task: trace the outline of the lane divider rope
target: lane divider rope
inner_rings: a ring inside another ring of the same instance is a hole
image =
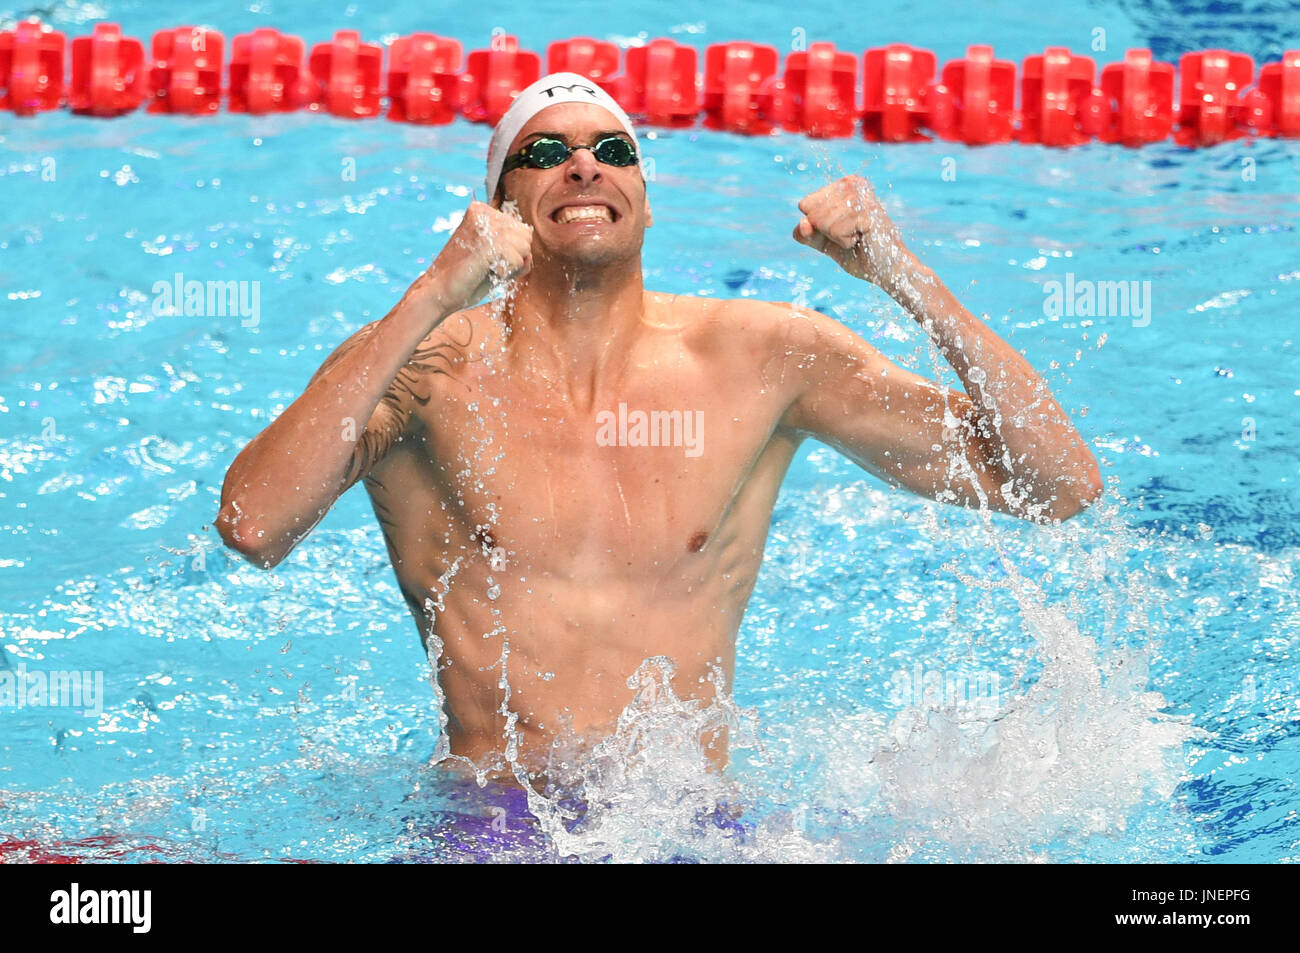
[[[610,42],[581,37],[549,43],[545,71],[576,71],[607,91],[639,124],[669,128],[695,126],[748,135],[764,135],[779,129],[818,138],[862,137],[873,142],[953,141],[973,145],[1016,141],[1064,148],[1096,140],[1134,147],[1171,138],[1186,147],[1208,146],[1243,136],[1300,138],[1300,49],[1258,69],[1249,55],[1217,49],[1184,53],[1175,64],[1156,61],[1147,49],[1129,49],[1122,60],[1097,69],[1094,59],[1054,46],[1017,64],[996,58],[989,45],[971,45],[964,56],[938,67],[934,52],[898,43],[855,54],[821,41],[787,54],[783,64],[775,46],[738,41],[708,45],[701,74],[698,49],[664,37],[624,51]],[[543,74],[541,55],[519,48],[516,36],[495,33],[489,46],[464,55],[459,41],[425,32],[399,37],[387,48],[363,41],[357,31],[343,30],[307,51],[303,40],[266,26],[234,37],[228,48],[222,33],[204,26],[181,26],[155,32],[147,53],[139,38],[124,36],[116,23],[98,23],[91,35],[71,39],[35,19],[0,33],[0,109],[24,116],[66,107],[75,113],[107,118],[138,111],[199,116],[226,110],[256,114],[309,110],[352,119],[386,117],[392,121],[438,125],[460,118],[494,125],[520,91]]]

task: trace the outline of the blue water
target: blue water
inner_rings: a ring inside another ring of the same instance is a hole
[[[737,749],[724,787],[700,783],[688,753],[656,748],[650,776],[620,775],[619,808],[593,812],[584,828],[511,839],[527,819],[428,765],[439,731],[428,667],[365,496],[355,488],[274,573],[259,572],[222,548],[211,525],[228,463],[302,388],[327,354],[359,325],[383,315],[442,245],[481,179],[489,129],[464,122],[433,129],[316,116],[88,119],[60,112],[21,121],[0,115],[0,667],[103,672],[104,710],[0,707],[0,841],[14,858],[461,860],[482,849],[497,857],[924,860],[1277,861],[1300,859],[1297,623],[1300,255],[1300,142],[1238,141],[1210,149],[892,146],[680,130],[645,134],[655,221],[645,244],[646,287],[667,292],[798,301],[836,316],[902,364],[958,384],[895,304],[791,241],[798,199],[846,172],[869,176],[915,252],[1040,370],[1104,463],[1107,503],[1056,531],[921,501],[879,483],[827,448],[809,443],[791,470],[777,507],[764,567],[739,638],[734,702],[752,725],[753,745]],[[695,45],[746,37],[788,48],[795,29],[855,51],[895,39],[933,48],[942,61],[981,41],[1014,60],[1054,43],[1085,51],[1097,26],[1107,31],[1103,63],[1145,44],[1164,56],[1216,44],[1267,58],[1297,44],[1297,17],[1279,4],[1240,5],[1229,19],[1188,5],[1048,5],[1027,24],[1018,4],[988,3],[954,29],[947,4],[883,8],[864,18],[757,3],[682,14],[642,1],[594,11],[567,3],[503,3],[430,15],[426,4],[263,3],[244,13],[209,2],[187,6],[56,3],[51,19],[74,36],[105,16],[138,36],[184,21],[210,23],[227,35],[270,24],[315,42],[349,26],[372,38],[429,28],[477,48],[501,25],[530,47],[584,33],[632,44],[662,34]],[[154,284],[185,277],[260,282],[260,321],[156,314]],[[1065,277],[1150,284],[1150,320],[1045,314],[1044,284]],[[892,690],[901,672],[996,673],[1000,692],[995,713],[913,704]],[[723,801],[743,807],[747,836],[703,818]],[[476,848],[456,834],[503,820]]]

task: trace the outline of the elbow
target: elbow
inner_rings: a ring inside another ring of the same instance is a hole
[[[282,559],[284,554],[276,553],[266,546],[264,531],[246,514],[241,514],[236,506],[228,503],[223,505],[214,524],[224,544],[241,555],[248,561],[259,568],[269,570],[275,567]]]
[[[1104,485],[1095,459],[1090,459],[1082,477],[1073,479],[1070,492],[1058,495],[1052,502],[1048,515],[1053,521],[1063,522],[1076,516],[1097,503],[1104,494]]]

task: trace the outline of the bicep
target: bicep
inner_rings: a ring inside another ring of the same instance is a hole
[[[375,409],[359,437],[349,463],[344,485],[345,490],[364,478],[384,459],[392,448],[402,437],[405,431],[407,417],[394,393],[394,388],[390,388]]]
[[[356,442],[347,468],[343,490],[347,489],[366,476],[381,461],[404,434],[410,414],[410,407],[407,399],[410,389],[409,385],[414,372],[408,363],[389,385],[360,433],[356,432],[356,421],[345,418],[340,435],[342,439]],[[379,322],[375,321],[362,327],[339,346],[311,377],[313,383],[366,341]]]
[[[826,443],[875,476],[930,499],[968,506],[986,505],[995,510],[1008,512],[1002,495],[1003,475],[990,461],[990,443],[980,431],[979,420],[967,393],[946,387],[895,364],[851,330],[827,317],[806,315],[816,330],[801,363],[806,366],[785,417],[786,425]]]

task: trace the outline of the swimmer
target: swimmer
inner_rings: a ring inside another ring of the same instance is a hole
[[[830,317],[792,303],[665,294],[643,287],[641,249],[652,215],[636,132],[615,101],[581,75],[545,76],[520,93],[494,130],[487,156],[486,202],[472,201],[443,249],[386,316],[362,327],[326,359],[301,395],[237,455],[225,479],[217,525],[225,543],[265,570],[280,563],[352,484],[363,482],[382,530],[396,579],[440,672],[451,752],[491,777],[512,780],[507,744],[514,737],[529,783],[544,783],[553,749],[572,752],[611,734],[619,715],[646,686],[628,683],[643,659],[669,656],[676,696],[712,701],[714,666],[733,684],[736,636],[757,576],[779,487],[803,440],[820,440],[881,479],[927,498],[1043,522],[1069,520],[1099,498],[1103,489],[1095,456],[1029,362],[961,304],[905,244],[866,179],[848,175],[800,200],[792,240],[830,257],[849,275],[882,288],[920,325],[960,378],[964,390],[950,389],[890,362],[861,337]],[[723,729],[705,742],[714,767],[725,767],[728,741]],[[508,699],[501,679],[503,638],[508,638]],[[499,281],[509,285],[505,298],[483,302]]]

